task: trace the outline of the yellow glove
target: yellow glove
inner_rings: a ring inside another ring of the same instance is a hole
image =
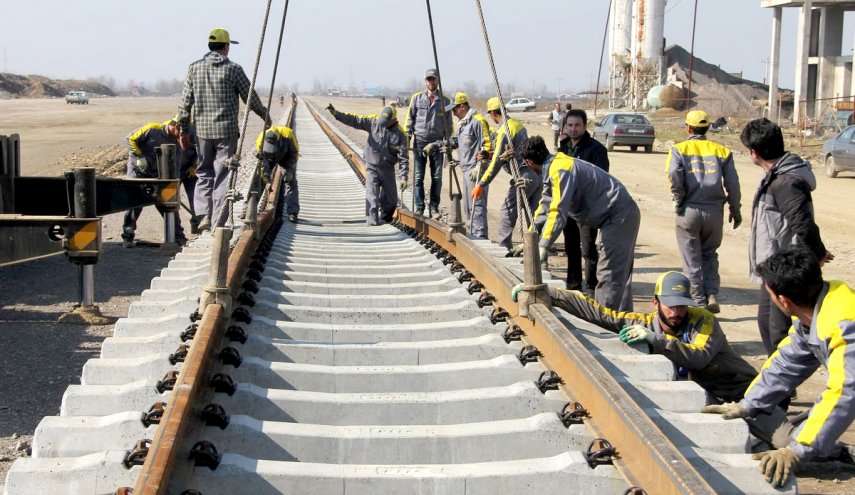
[[[189,167],[187,170],[187,177],[194,178],[192,177],[196,177],[196,168],[194,165],[193,167]]]
[[[702,408],[701,412],[711,414],[721,414],[723,419],[727,420],[739,418],[747,418],[749,413],[736,402],[730,402],[719,405],[708,405]]]
[[[785,484],[791,474],[799,464],[799,460],[794,451],[787,447],[777,449],[752,455],[752,459],[760,461],[758,468],[763,475],[766,481],[774,486],[781,487]]]

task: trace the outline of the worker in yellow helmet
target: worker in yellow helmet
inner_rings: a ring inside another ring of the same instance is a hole
[[[299,198],[299,191],[297,179],[297,165],[299,149],[298,142],[291,128],[284,126],[275,126],[261,132],[256,141],[257,153],[262,160],[266,176],[272,177],[272,169],[275,164],[283,168],[284,198],[285,211],[291,223],[297,223],[300,209]]]

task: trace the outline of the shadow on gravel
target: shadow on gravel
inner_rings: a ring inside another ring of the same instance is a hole
[[[77,268],[63,256],[56,256],[0,269],[0,347],[4,354],[4,372],[0,384],[0,436],[30,435],[43,416],[58,414],[63,393],[68,385],[79,384],[83,365],[88,359],[99,356],[102,339],[112,334],[113,325],[86,326],[57,323],[57,318],[78,303]],[[101,259],[95,266],[95,300],[104,315],[114,321],[127,315],[128,307],[175,254],[175,250],[155,248],[137,249],[123,249],[119,243],[104,243]]]

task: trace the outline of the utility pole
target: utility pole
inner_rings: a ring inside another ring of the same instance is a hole
[[[561,87],[561,83],[562,79],[559,75],[558,80],[558,84],[556,100],[559,102],[562,94]]]
[[[763,84],[766,84],[768,73],[768,69],[770,61],[771,60],[767,57],[761,60],[762,63],[764,63],[763,82]]]

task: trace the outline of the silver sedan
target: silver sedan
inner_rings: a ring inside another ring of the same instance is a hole
[[[832,178],[837,177],[838,173],[842,171],[855,171],[855,126],[849,126],[835,137],[824,142],[822,152],[826,175]]]

